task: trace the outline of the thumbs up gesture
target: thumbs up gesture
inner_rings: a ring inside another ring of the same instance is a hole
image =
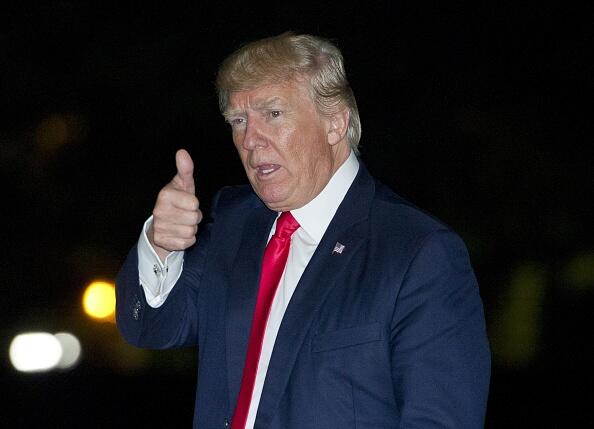
[[[172,251],[185,250],[196,242],[196,235],[199,223],[202,219],[202,214],[199,208],[199,201],[195,194],[195,188],[193,174],[194,164],[187,150],[181,149],[176,152],[176,164],[177,172],[173,179],[159,193],[153,211],[153,222],[147,233],[148,238],[161,260],[164,261],[167,255]]]

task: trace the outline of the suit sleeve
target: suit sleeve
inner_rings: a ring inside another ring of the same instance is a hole
[[[429,236],[419,245],[406,273],[396,304],[391,326],[392,376],[396,397],[400,398],[401,418],[400,428],[443,428],[469,429],[483,428],[490,374],[490,353],[486,333],[482,302],[479,295],[478,286],[464,244],[454,233],[447,231],[438,231]]]
[[[200,286],[206,263],[214,222],[201,227],[196,244],[185,252],[182,273],[163,305],[157,308],[150,307],[147,303],[143,288],[139,280],[137,244],[131,249],[116,279],[116,320],[118,328],[126,341],[138,347],[157,349],[194,345],[197,343],[200,300]],[[213,202],[213,214],[218,200],[218,193]]]

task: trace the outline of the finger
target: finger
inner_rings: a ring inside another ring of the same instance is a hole
[[[153,211],[155,222],[159,223],[175,225],[186,225],[190,226],[199,224],[201,221],[203,216],[201,210],[188,210],[171,207],[164,209],[160,207],[156,207]]]
[[[189,247],[196,243],[196,236],[186,239],[175,237],[165,237],[157,239],[155,235],[155,244],[169,252],[178,251],[184,251]]]
[[[158,244],[169,239],[192,240],[196,235],[198,230],[198,226],[196,224],[188,226],[189,225],[180,225],[170,224],[162,225],[156,222],[153,226],[154,236],[155,241]]]
[[[179,149],[176,154],[176,163],[177,173],[174,179],[174,183],[180,186],[182,190],[195,195],[195,187],[194,180],[193,176],[194,164],[191,157],[188,152],[184,149]]]
[[[199,207],[199,201],[197,197],[185,191],[176,189],[174,183],[170,183],[159,192],[157,199],[156,208],[158,207],[163,210],[168,210],[168,207],[173,207],[185,210],[193,211],[197,211]]]

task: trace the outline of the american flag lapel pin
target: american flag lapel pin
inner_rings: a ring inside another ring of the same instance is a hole
[[[343,250],[345,249],[345,245],[339,242],[337,242],[334,247],[333,251],[332,252],[333,256],[335,254],[342,254]]]

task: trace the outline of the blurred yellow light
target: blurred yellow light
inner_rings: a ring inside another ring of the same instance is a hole
[[[532,262],[527,262],[517,267],[512,273],[507,292],[501,299],[502,307],[497,310],[494,322],[490,329],[490,339],[495,360],[510,367],[521,367],[531,364],[539,353],[542,341],[544,300],[550,283],[550,272],[547,266]]]
[[[68,124],[64,117],[60,115],[53,115],[41,121],[36,131],[36,140],[40,148],[47,151],[51,151],[57,149],[65,144],[68,140]]]
[[[563,272],[563,279],[566,285],[575,290],[584,292],[594,287],[594,251],[578,255],[577,255],[568,263]]]
[[[93,281],[86,289],[83,298],[83,306],[86,313],[93,318],[102,319],[109,319],[115,312],[115,286],[111,283],[100,281]]]

